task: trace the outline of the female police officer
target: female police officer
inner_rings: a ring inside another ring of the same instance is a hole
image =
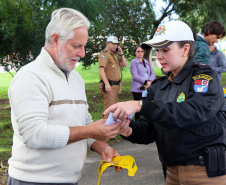
[[[154,47],[157,52],[157,58],[162,66],[164,71],[169,75],[154,81],[148,90],[147,100],[122,102],[113,105],[104,112],[105,115],[114,110],[114,118],[124,119],[135,112],[139,112],[144,116],[136,121],[131,121],[130,125],[121,128],[121,134],[125,139],[135,143],[146,144],[156,142],[159,154],[160,161],[167,166],[167,176],[166,185],[186,184],[193,185],[195,184],[206,185],[214,183],[220,185],[226,184],[225,165],[225,147],[226,139],[225,132],[226,126],[224,106],[225,102],[222,87],[216,73],[207,65],[195,64],[191,58],[193,51],[194,37],[192,32],[188,25],[180,21],[170,21],[159,26],[153,38],[142,44],[142,48],[149,47]]]

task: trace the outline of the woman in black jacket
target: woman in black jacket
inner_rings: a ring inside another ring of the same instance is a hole
[[[131,122],[129,126],[122,126],[121,130],[121,134],[125,139],[135,143],[146,144],[156,142],[159,154],[160,161],[167,167],[167,172],[166,185],[172,185],[181,184],[198,185],[217,184],[221,185],[226,184],[225,165],[226,124],[225,117],[225,103],[223,91],[220,81],[215,72],[207,65],[195,64],[191,59],[193,52],[193,46],[195,39],[191,29],[188,25],[180,21],[170,21],[159,26],[153,38],[142,44],[142,48],[152,47],[156,49],[157,53],[157,58],[164,70],[168,75],[154,81],[148,89],[148,93],[147,100],[121,102],[113,105],[104,112],[104,116],[110,112],[114,112],[114,118],[125,119],[135,112],[139,112],[144,117]]]

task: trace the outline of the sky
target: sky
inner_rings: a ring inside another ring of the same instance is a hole
[[[160,12],[161,8],[166,8],[167,4],[168,3],[166,3],[162,0],[151,0],[151,1],[153,4],[154,5],[154,9],[156,9],[156,17],[157,19],[160,18],[161,14]],[[178,15],[177,14],[173,14],[171,17],[171,18],[176,19],[178,18]],[[167,17],[162,21],[165,22],[169,21],[168,17]]]

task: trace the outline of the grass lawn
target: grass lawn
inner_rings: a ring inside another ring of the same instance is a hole
[[[0,73],[0,185],[7,184],[8,175],[7,174],[7,165],[8,167],[7,160],[11,156],[12,138],[13,132],[10,119],[10,108],[8,100],[7,91],[10,83],[13,78],[9,73]],[[98,86],[99,82],[98,64],[90,66],[92,67],[88,70],[83,70],[82,65],[76,67],[76,71],[78,71],[83,78],[86,86],[86,93],[89,105],[89,110],[92,116],[94,121],[102,118],[101,116],[104,110],[103,105]],[[123,101],[132,100],[132,95],[130,92],[131,81],[132,79],[129,67],[130,63],[126,68],[123,68],[122,92],[119,96],[119,101]],[[163,76],[159,68],[155,68],[156,76]],[[226,83],[226,72],[222,76],[222,84],[225,85]],[[2,161],[2,166],[1,164]]]

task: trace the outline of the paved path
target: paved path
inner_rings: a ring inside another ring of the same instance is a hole
[[[114,147],[121,155],[130,155],[134,157],[137,165],[138,169],[134,177],[128,176],[128,171],[129,170],[125,169],[118,173],[115,171],[113,167],[110,167],[105,170],[101,176],[100,185],[133,185],[137,184],[142,185],[164,185],[165,183],[161,166],[158,157],[156,146],[155,144],[143,145],[133,144],[124,140],[119,143],[115,144]],[[101,159],[98,154],[95,153],[88,156],[86,162],[85,167],[83,170],[82,177],[79,182],[79,185],[97,185],[98,181],[98,174],[97,170]]]
[[[138,185],[136,184],[143,185],[165,185],[165,183],[161,166],[161,163],[159,162],[158,155],[155,143],[148,145],[143,145],[133,144],[124,140],[117,144],[113,147],[122,155],[130,155],[134,157],[138,167],[138,169],[134,177],[128,176],[128,171],[126,168],[119,173],[115,172],[114,168],[110,167],[105,170],[101,176],[100,185]],[[79,182],[79,185],[97,185],[98,181],[98,174],[97,170],[101,159],[98,154],[95,153],[88,156],[86,162],[85,167],[83,170],[82,177]],[[226,84],[222,86],[226,89]]]

